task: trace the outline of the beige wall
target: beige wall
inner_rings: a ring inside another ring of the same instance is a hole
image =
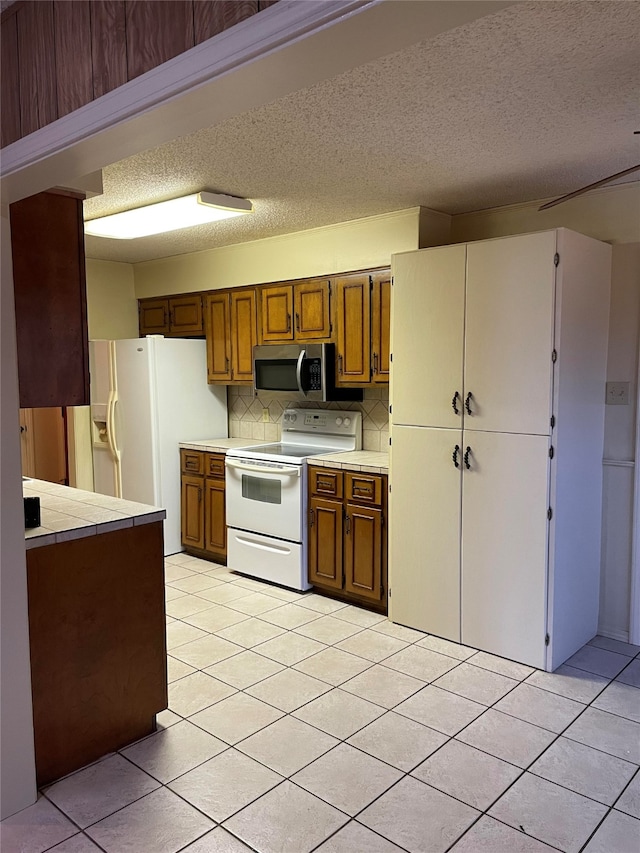
[[[599,629],[601,633],[628,641],[630,622],[630,591],[633,515],[633,496],[635,461],[636,410],[640,329],[640,182],[598,190],[560,205],[548,211],[538,212],[539,202],[458,216],[453,218],[452,233],[455,242],[475,240],[558,227],[566,227],[613,244],[607,380],[629,382],[629,404],[625,406],[605,406],[605,442],[603,464],[603,523],[601,588]]]
[[[286,280],[390,265],[391,254],[418,248],[421,240],[425,246],[447,241],[450,217],[415,208],[408,210],[260,240],[134,265],[135,289],[138,298]],[[428,242],[431,235],[434,242]]]
[[[138,337],[138,322],[137,301],[134,289],[134,276],[132,264],[86,259],[87,307],[89,339],[118,339]]]

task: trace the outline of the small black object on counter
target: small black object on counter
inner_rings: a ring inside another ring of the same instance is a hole
[[[40,497],[36,496],[24,497],[24,511],[25,529],[39,527],[41,523]]]

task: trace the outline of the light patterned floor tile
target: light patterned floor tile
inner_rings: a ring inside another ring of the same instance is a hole
[[[388,621],[385,615],[353,606],[348,606],[334,612],[334,617],[355,625],[361,628],[369,628],[379,623]]]
[[[342,689],[386,708],[392,708],[424,687],[424,682],[412,677],[388,668],[382,665],[376,664],[350,680],[342,684]]]
[[[199,591],[210,589],[217,586],[219,581],[201,574],[191,572],[189,577],[185,577],[171,582],[172,587],[191,594],[197,593]]]
[[[243,693],[238,693],[193,716],[190,721],[197,725],[229,744],[234,744],[273,722],[283,716],[282,712],[269,705]]]
[[[624,791],[616,803],[615,808],[632,816],[640,820],[640,772],[637,772],[636,775]]]
[[[277,662],[248,650],[247,650],[217,663],[205,670],[206,673],[239,689],[244,689],[282,670],[283,666]]]
[[[203,672],[196,672],[168,685],[169,709],[183,717],[187,717],[233,694],[235,689]]]
[[[290,632],[286,633],[253,648],[256,652],[285,665],[290,666],[325,649],[325,645],[309,638]]]
[[[533,724],[557,733],[561,732],[585,709],[585,705],[527,684],[520,684],[494,705],[495,709]]]
[[[342,743],[310,764],[292,777],[292,781],[341,810],[353,816],[363,809],[401,778],[403,773],[349,745]]]
[[[613,681],[594,701],[592,707],[597,708],[640,723],[640,689],[619,681]]]
[[[636,764],[640,764],[640,724],[595,708],[589,707],[563,734],[570,739],[575,740]]]
[[[373,625],[372,630],[385,635],[402,641],[408,644],[416,642],[428,636],[423,632],[413,629],[386,620]]]
[[[167,650],[172,651],[199,638],[205,637],[207,633],[193,626],[180,621],[176,621],[167,626],[166,632],[167,644]]]
[[[640,688],[640,658],[636,658],[617,676],[616,681],[628,684],[637,688]]]
[[[555,853],[555,849],[537,840],[526,835],[521,830],[516,830],[487,816],[482,816],[451,849],[451,853]]]
[[[165,586],[165,601],[168,602],[185,596],[188,594],[180,590],[175,589],[169,586]]]
[[[198,669],[203,669],[243,651],[242,647],[214,635],[206,634],[200,638],[179,646],[172,650],[172,656]]]
[[[169,728],[148,737],[120,751],[126,758],[159,781],[166,783],[192,769],[199,764],[217,754],[226,748],[226,744],[186,720],[174,725]]]
[[[552,673],[537,671],[527,678],[526,683],[579,702],[586,704],[590,703],[609,683],[609,679],[566,665],[562,665]]]
[[[457,739],[490,754],[523,768],[528,766],[556,738],[553,733],[497,711],[489,709],[457,735]]]
[[[267,794],[248,806],[225,823],[225,827],[257,850],[272,853],[279,851],[290,853],[308,853],[348,821],[346,815],[290,782],[285,781]]]
[[[384,709],[365,700],[336,688],[295,711],[294,716],[340,739],[345,739],[384,713]]]
[[[431,682],[458,666],[459,662],[452,658],[427,649],[412,645],[384,660],[384,665],[393,669],[411,676],[424,682]]]
[[[470,664],[505,676],[517,680],[523,680],[534,672],[534,668],[494,655],[484,652],[477,652],[473,657],[468,660]]]
[[[436,686],[443,688],[473,701],[486,705],[491,705],[508,693],[513,688],[517,686],[518,682],[505,676],[475,667],[463,662],[435,682]]]
[[[47,853],[100,853],[100,849],[85,833],[80,833],[76,835],[50,849]],[[1,841],[1,832],[0,834],[0,843]]]
[[[605,806],[531,774],[525,772],[490,810],[489,814],[507,824],[567,853],[578,853],[607,811]]]
[[[615,678],[620,672],[629,662],[629,658],[623,655],[593,646],[586,645],[566,661],[567,665],[609,678]]]
[[[262,795],[283,780],[281,776],[242,753],[232,748],[213,758],[171,783],[169,787],[188,802],[217,822],[223,821]]]
[[[485,811],[515,780],[521,773],[520,769],[497,758],[480,751],[456,740],[451,740],[413,771],[412,775],[435,788],[481,811]]]
[[[36,803],[5,819],[0,824],[0,849],[6,850],[10,853],[41,853],[56,844],[76,834],[79,830],[68,818],[43,796],[40,794]]]
[[[248,615],[256,616],[281,606],[281,600],[261,593],[251,593],[250,595],[228,602],[228,606]]]
[[[347,606],[347,603],[313,593],[305,595],[297,602],[299,605],[322,614],[328,614],[333,613]]]
[[[197,841],[183,849],[182,853],[252,853],[251,849],[220,826],[215,829],[203,836]]]
[[[202,599],[213,603],[222,604],[226,604],[234,600],[242,598],[251,595],[251,590],[242,587],[238,587],[235,583],[225,583],[221,581],[219,585],[214,585],[204,593],[201,594]]]
[[[182,717],[167,708],[156,715],[156,727],[157,731],[167,728],[181,721]]]
[[[248,619],[216,632],[218,636],[231,641],[245,648],[250,648],[284,633],[284,629],[278,627],[254,617],[253,619]]]
[[[545,751],[529,769],[532,773],[606,805],[611,806],[637,770],[635,765],[561,736]]]
[[[305,674],[292,669],[286,669],[246,689],[247,693],[287,713],[291,712],[321,695],[331,689],[329,685]]]
[[[393,709],[398,713],[448,735],[455,735],[464,728],[486,710],[485,706],[448,691],[429,685]]]
[[[168,683],[175,681],[188,675],[196,671],[195,669],[187,664],[169,655],[167,658],[167,677]]]
[[[326,615],[296,628],[295,632],[328,645],[332,645],[346,639],[362,630],[359,626],[334,617],[330,615]]]
[[[400,715],[390,712],[378,718],[349,738],[348,743],[368,753],[405,772],[408,772],[448,741],[447,736]]]
[[[338,742],[335,738],[310,726],[302,721],[290,716],[285,716],[242,741],[236,746],[240,750],[283,776],[291,776],[335,746]]]
[[[161,788],[132,804],[88,828],[86,833],[109,853],[120,853],[120,851],[153,851],[153,853],[174,853],[213,827],[213,822],[166,788]]]
[[[210,606],[204,610],[187,617],[182,617],[184,621],[208,633],[214,633],[232,625],[240,623],[247,620],[247,616],[222,605]]]
[[[640,822],[632,817],[612,810],[584,849],[584,853],[624,853],[637,853],[640,846],[638,842],[640,835]]]
[[[640,646],[601,636],[596,636],[587,644],[603,649],[628,656],[633,658],[640,653]]]
[[[417,641],[416,645],[422,648],[426,648],[444,655],[452,657],[458,660],[465,660],[476,654],[476,650],[466,646],[444,639],[435,636],[429,635]]]
[[[176,599],[166,603],[166,613],[171,616],[178,619],[182,619],[207,609],[211,607],[211,603],[199,597],[190,594],[186,594]]]
[[[315,853],[361,853],[402,853],[401,849],[391,842],[355,821],[351,821],[318,848]]]
[[[165,574],[165,583],[177,589],[181,589],[178,587],[174,587],[175,582],[179,580],[195,576],[196,573],[193,572],[188,569],[176,564],[171,564],[165,563],[164,576]]]
[[[424,851],[425,839],[429,839],[429,853],[444,853],[453,843],[476,819],[479,813],[467,805],[463,804],[411,777],[405,777],[358,816],[360,822],[407,850],[414,851]]]
[[[366,629],[337,644],[337,648],[362,657],[373,662],[379,662],[405,648],[409,644],[405,642],[375,631],[371,629]]]
[[[82,829],[103,818],[158,788],[160,783],[121,756],[116,754],[68,776],[45,789],[46,796]]]
[[[342,684],[370,667],[371,662],[333,647],[330,647],[295,664],[294,669],[305,673],[335,686]]]
[[[261,616],[264,620],[281,627],[290,630],[318,619],[322,614],[310,609],[301,607],[297,604],[289,603],[272,610],[268,611]]]

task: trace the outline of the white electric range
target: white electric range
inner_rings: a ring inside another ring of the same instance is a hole
[[[323,454],[361,449],[362,414],[358,411],[289,408],[284,412],[280,443],[236,448],[228,451],[226,457],[227,564],[232,570],[298,590],[310,589],[307,577],[307,458]]]

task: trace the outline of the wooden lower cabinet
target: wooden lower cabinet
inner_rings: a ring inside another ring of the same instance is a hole
[[[181,449],[181,541],[186,550],[194,555],[220,563],[226,563],[226,531],[224,454],[187,450]]]
[[[387,476],[309,466],[308,573],[309,582],[319,590],[385,612],[387,607],[387,539],[385,518],[387,509]]]

